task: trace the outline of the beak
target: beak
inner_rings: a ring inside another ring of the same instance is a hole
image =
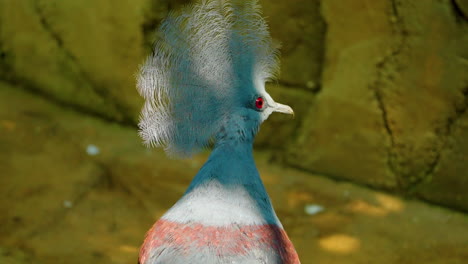
[[[294,118],[294,112],[292,108],[290,106],[281,104],[279,103],[275,103],[275,105],[273,111],[276,112],[287,114],[291,114]]]

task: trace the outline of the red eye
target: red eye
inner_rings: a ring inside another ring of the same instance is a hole
[[[255,105],[257,109],[262,109],[264,104],[264,99],[262,97],[258,97],[255,102]]]

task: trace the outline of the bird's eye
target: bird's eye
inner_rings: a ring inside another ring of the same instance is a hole
[[[264,105],[264,101],[263,97],[258,97],[255,101],[255,108],[256,106],[257,110],[261,110],[262,109]]]

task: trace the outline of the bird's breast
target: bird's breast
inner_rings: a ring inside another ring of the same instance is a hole
[[[140,264],[169,263],[269,263],[296,264],[300,263],[296,252],[286,233],[282,228],[275,224],[253,225],[241,225],[233,224],[225,226],[208,226],[197,223],[179,223],[161,219],[149,231],[140,252]]]
[[[184,223],[198,223],[207,226],[227,226],[233,223],[244,225],[251,225],[272,224],[281,225],[274,211],[269,198],[260,182],[254,183],[232,185],[228,184],[224,184],[217,180],[212,180],[197,185],[196,187],[185,194],[163,217],[163,219],[175,222]]]
[[[201,263],[205,264],[236,263],[246,263],[257,264],[261,263],[276,264],[298,264],[299,260],[293,246],[275,214],[271,203],[262,186],[255,183],[241,184],[236,185],[226,184],[216,180],[212,180],[199,184],[194,188],[186,193],[149,231],[140,252],[140,264],[173,263]]]

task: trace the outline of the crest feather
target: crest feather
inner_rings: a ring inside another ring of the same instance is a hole
[[[140,134],[146,144],[164,147],[169,154],[185,156],[195,153],[207,145],[220,129],[224,118],[230,114],[241,98],[261,86],[278,72],[277,50],[273,46],[266,23],[262,17],[256,0],[240,1],[205,0],[200,3],[188,6],[178,12],[172,12],[161,24],[159,30],[160,39],[155,45],[153,53],[140,68],[137,83],[138,91],[145,100],[140,119]]]

